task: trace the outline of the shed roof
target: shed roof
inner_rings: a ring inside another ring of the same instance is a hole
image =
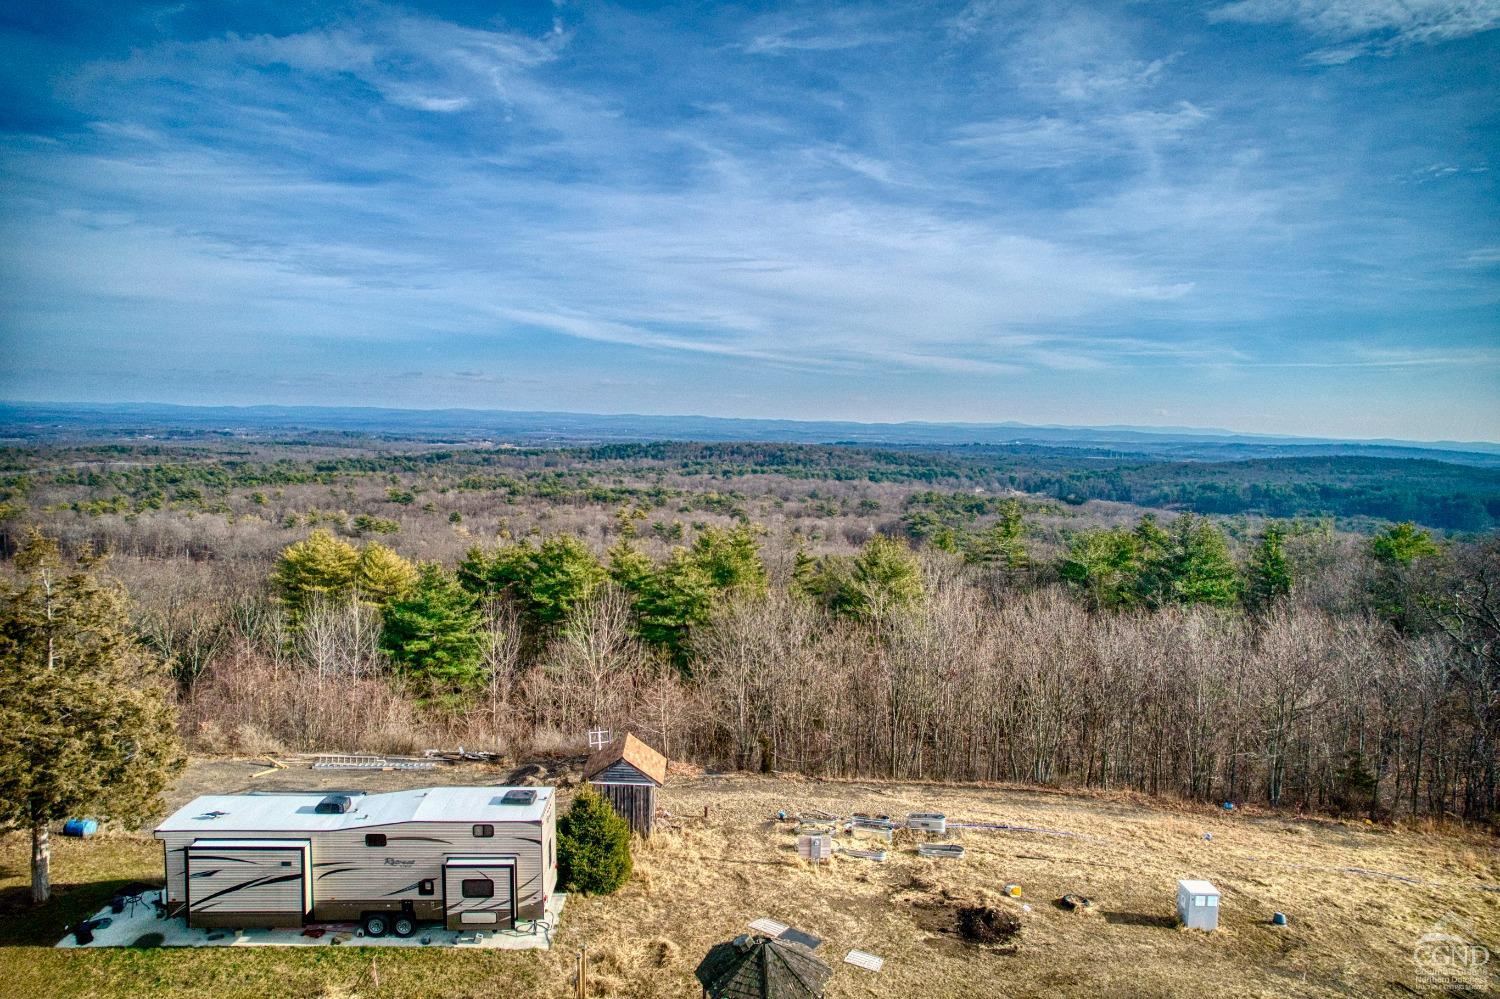
[[[617,763],[624,762],[635,768],[659,786],[665,783],[667,768],[667,760],[663,755],[630,733],[626,733],[590,756],[584,767],[584,779],[588,780]]]
[[[713,946],[695,971],[696,976],[710,999],[815,999],[822,996],[832,970],[804,946],[784,940],[747,935]]]

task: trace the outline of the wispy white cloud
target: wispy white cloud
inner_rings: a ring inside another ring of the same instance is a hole
[[[887,15],[872,9],[849,6],[830,8],[811,18],[777,13],[766,14],[750,23],[749,37],[737,46],[747,54],[773,56],[802,52],[825,53],[892,44],[900,36],[880,24]]]
[[[1139,152],[1153,154],[1164,145],[1182,141],[1192,130],[1210,118],[1207,112],[1188,101],[1182,101],[1168,110],[1140,109],[1121,113],[1052,115],[1028,119],[1006,118],[961,125],[951,144],[984,159],[1004,162],[1021,169],[1048,169]]]
[[[125,372],[158,355],[181,367],[321,370],[325,379],[416,367],[424,392],[526,386],[546,405],[579,407],[582,384],[628,399],[629,385],[673,408],[702,408],[725,397],[803,399],[805,412],[833,392],[866,392],[870,407],[907,399],[914,413],[1012,398],[1079,397],[1079,384],[1183,389],[1204,372],[1253,372],[1265,364],[1345,362],[1371,373],[1428,362],[1344,353],[1332,360],[1288,350],[1283,337],[1323,342],[1317,324],[1332,317],[1347,327],[1444,301],[1471,315],[1494,297],[1492,232],[1444,221],[1483,186],[1482,157],[1421,133],[1408,156],[1366,166],[1343,121],[1273,74],[1223,86],[1203,54],[1139,30],[1140,8],[1062,4],[1043,14],[1021,5],[975,4],[949,23],[904,24],[879,8],[726,20],[703,36],[670,17],[613,11],[604,25],[474,26],[368,4],[282,34],[243,32],[152,42],[59,76],[60,119],[87,123],[38,136],[0,135],[0,197],[12,250],[0,252],[0,303],[12,328]],[[1473,325],[1430,346],[1431,358],[1456,358]],[[29,347],[15,353],[14,370],[43,370],[45,359]],[[1440,190],[1455,203],[1408,201]]]
[[[1338,65],[1371,53],[1387,55],[1402,48],[1419,44],[1435,44],[1500,28],[1500,0],[1239,0],[1210,10],[1209,20],[1259,24],[1294,23],[1308,32],[1336,43],[1309,52],[1308,61],[1323,65]]]

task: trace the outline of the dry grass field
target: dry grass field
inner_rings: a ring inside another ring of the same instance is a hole
[[[115,834],[57,845],[55,878],[66,887],[45,913],[28,913],[22,901],[27,845],[19,835],[0,840],[0,973],[16,995],[56,996],[567,996],[577,949],[589,947],[594,996],[690,998],[698,994],[691,971],[710,945],[743,931],[748,921],[766,915],[826,938],[820,953],[836,966],[828,997],[923,996],[1396,996],[1448,994],[1421,978],[1411,953],[1418,938],[1444,919],[1500,953],[1500,852],[1482,835],[1168,806],[1135,798],[992,787],[813,780],[736,774],[673,778],[661,801],[678,818],[636,854],[635,880],[616,897],[570,899],[552,952],[380,951],[372,974],[372,952],[351,949],[61,952],[42,946],[127,880],[159,878],[160,848],[143,836]],[[815,868],[796,859],[792,827],[773,818],[780,811],[946,812],[953,819],[1011,824],[1074,834],[973,831],[957,834],[968,855],[957,861],[919,859],[904,832],[886,863],[842,857]],[[293,769],[255,780],[253,761],[198,761],[171,795],[173,804],[209,788],[366,787],[503,782],[507,771],[476,766],[431,773],[349,774]],[[1172,920],[1175,882],[1187,876],[1211,879],[1223,892],[1222,928],[1212,936],[1178,929]],[[978,903],[1017,912],[1023,927],[1015,946],[988,948],[965,943],[955,931],[957,907]],[[873,952],[888,961],[878,976],[839,962],[851,947]],[[1095,911],[1077,915],[1054,904],[1067,891],[1095,898]],[[1003,896],[1009,881],[1023,885],[1020,900]],[[1290,917],[1286,928],[1268,925],[1277,909]]]

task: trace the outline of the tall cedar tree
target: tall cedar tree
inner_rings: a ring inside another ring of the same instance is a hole
[[[32,530],[14,561],[21,574],[20,586],[0,585],[0,826],[30,829],[32,840],[32,900],[40,904],[50,897],[49,824],[71,817],[88,816],[137,824],[152,813],[168,780],[184,764],[174,710],[168,699],[165,664],[151,659],[129,631],[128,597],[120,586],[100,576],[103,559],[85,558],[70,566],[63,561],[57,543]]]
[[[1266,526],[1247,563],[1242,598],[1247,611],[1257,615],[1266,613],[1290,596],[1293,584],[1292,570],[1283,548],[1283,535],[1275,523]]]
[[[380,643],[397,669],[433,694],[462,694],[478,686],[483,680],[482,658],[488,640],[475,599],[437,564],[426,564],[421,567],[419,579],[409,592],[386,608]]]
[[[611,894],[624,885],[631,876],[633,865],[630,849],[631,832],[629,825],[603,796],[585,786],[575,798],[569,810],[556,824],[559,850],[559,876],[564,889],[591,895]]]

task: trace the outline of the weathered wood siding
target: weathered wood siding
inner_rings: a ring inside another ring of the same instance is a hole
[[[644,837],[650,837],[654,826],[657,788],[652,784],[610,784],[593,782],[593,787],[611,802],[616,811],[630,823],[632,831]]]

